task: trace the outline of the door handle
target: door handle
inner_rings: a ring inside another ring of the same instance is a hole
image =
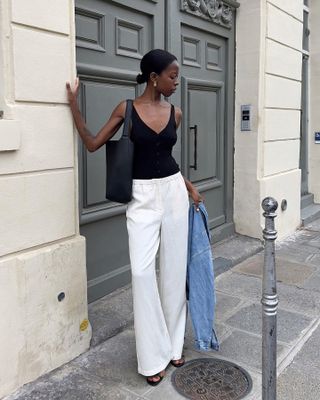
[[[195,169],[193,170],[197,170],[197,126],[195,123],[195,125],[190,127],[189,129],[194,131],[194,164],[189,166],[189,167]]]

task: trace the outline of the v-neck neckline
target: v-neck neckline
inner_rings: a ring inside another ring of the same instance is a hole
[[[164,128],[159,131],[161,132],[157,132],[147,124],[146,123],[140,116],[134,104],[133,105],[134,111],[135,111],[138,117],[145,126],[156,135],[160,135],[168,126],[171,120],[172,116],[172,110],[173,106],[171,103],[169,118],[167,123],[164,127]]]

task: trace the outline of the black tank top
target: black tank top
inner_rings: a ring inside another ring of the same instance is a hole
[[[160,133],[155,132],[154,130],[144,123],[133,105],[132,120],[131,139],[134,143],[133,177],[133,179],[149,179],[165,177],[176,173],[181,170],[172,155],[172,148],[177,140],[174,106],[172,104],[169,121]]]

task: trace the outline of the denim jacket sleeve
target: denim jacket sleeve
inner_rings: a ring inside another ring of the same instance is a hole
[[[196,211],[195,205],[191,204],[189,210],[188,256],[187,275],[187,298],[189,302],[189,310],[194,332],[195,344],[195,348],[202,350],[211,350],[209,349],[219,350],[219,342],[214,327],[215,306],[216,300],[214,282],[214,269],[211,246],[211,236],[208,225],[208,214],[202,201],[199,205],[199,211]]]

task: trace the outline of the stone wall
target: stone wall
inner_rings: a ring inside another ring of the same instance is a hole
[[[278,238],[286,237],[300,226],[300,187],[301,171],[299,167],[302,49],[303,11],[302,0],[258,0],[242,0],[237,19],[236,60],[236,114],[235,137],[235,215],[236,231],[247,235],[261,238],[264,221],[262,214],[261,201],[265,196],[274,196],[279,203],[277,222]],[[252,132],[240,131],[240,104],[251,104],[253,112]],[[280,202],[286,198],[288,207],[285,211],[281,211]]]
[[[0,398],[22,385],[74,358],[88,348],[91,335],[91,327],[85,322],[80,330],[80,324],[87,319],[87,286],[85,256],[85,238],[79,235],[78,200],[77,134],[74,130],[70,111],[67,102],[65,84],[67,80],[73,82],[76,75],[75,63],[74,14],[74,1],[56,0],[34,0],[26,5],[24,0],[0,0],[0,109],[3,113],[0,123],[0,293],[0,308],[2,317],[0,323]]]
[[[320,50],[320,2],[312,0],[310,6],[310,16],[309,20],[310,30],[310,82],[309,80],[310,100],[309,107],[310,111],[309,130],[309,144],[308,148],[309,154],[309,191],[314,193],[315,202],[320,204],[320,181],[319,177],[320,167],[320,144],[316,144],[314,138],[315,132],[320,132]]]

